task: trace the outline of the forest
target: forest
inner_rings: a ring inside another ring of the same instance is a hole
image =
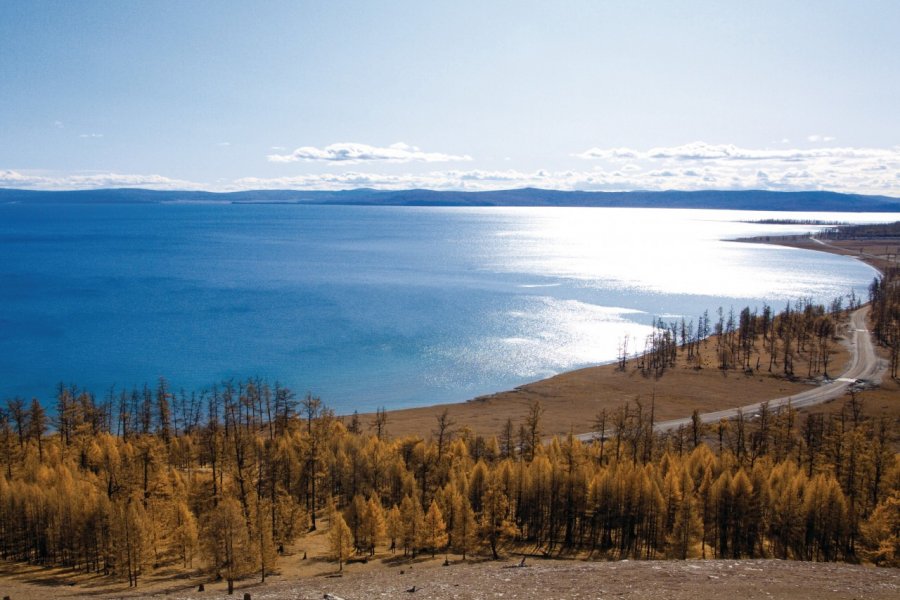
[[[868,412],[856,391],[847,397],[838,411],[801,414],[789,406],[704,426],[696,417],[692,426],[663,434],[654,430],[653,402],[629,398],[616,411],[598,413],[595,440],[583,443],[572,435],[545,439],[539,403],[520,424],[509,421],[495,436],[478,436],[444,412],[424,436],[391,438],[389,414],[381,409],[369,423],[357,416],[337,417],[320,399],[259,380],[229,381],[202,393],[175,392],[164,378],[153,387],[113,392],[100,401],[88,391],[60,384],[52,419],[38,400],[9,399],[0,415],[0,558],[110,575],[134,585],[153,570],[172,566],[232,582],[253,575],[265,580],[311,531],[326,529],[335,566],[373,556],[457,555],[492,559],[511,553],[614,559],[777,557],[781,559],[867,561],[882,565],[900,565],[900,467],[896,456],[897,422]],[[837,300],[828,308],[801,301],[781,311],[720,311],[714,323],[706,315],[693,324],[660,324],[632,367],[660,377],[677,353],[691,354],[699,344],[716,344],[717,368],[768,370],[791,376],[801,356],[810,372],[826,372],[838,321],[859,302],[852,298],[847,308]],[[881,344],[895,348],[898,336],[898,288],[892,273],[875,280],[870,289],[874,329]],[[771,358],[767,365],[753,359],[762,346]]]

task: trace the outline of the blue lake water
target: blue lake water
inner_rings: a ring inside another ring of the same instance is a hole
[[[815,252],[723,241],[728,238],[798,231],[798,227],[744,223],[765,217],[869,221],[893,220],[894,215],[803,214],[651,209],[322,207],[286,205],[38,205],[0,204],[0,400],[17,395],[51,400],[57,382],[74,383],[102,395],[112,386],[131,387],[165,376],[176,389],[199,390],[228,378],[263,377],[303,393],[309,390],[342,413],[463,400],[581,366],[613,360],[626,334],[638,349],[654,317],[695,319],[706,309],[783,304],[807,296],[825,303],[854,289],[862,298],[876,271],[854,259]]]

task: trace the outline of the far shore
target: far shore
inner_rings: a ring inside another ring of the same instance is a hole
[[[479,397],[463,402],[387,411],[387,432],[394,437],[413,435],[429,437],[436,428],[437,418],[446,411],[454,429],[468,429],[472,434],[486,436],[499,435],[510,419],[516,432],[535,402],[540,402],[543,411],[541,422],[544,435],[580,434],[594,430],[598,414],[605,409],[610,414],[626,403],[640,402],[647,411],[653,404],[656,421],[687,417],[694,409],[704,412],[738,407],[772,398],[793,395],[818,384],[817,380],[787,379],[767,370],[765,358],[761,368],[751,374],[738,370],[722,371],[716,368],[714,355],[715,339],[709,339],[703,351],[710,354],[702,368],[679,363],[659,378],[642,375],[633,365],[635,359],[630,359],[624,373],[614,364],[593,366],[563,373],[509,390]],[[889,265],[898,265],[897,249],[900,244],[855,240],[821,242],[804,235],[770,236],[735,241],[786,246],[856,257],[881,272]],[[847,347],[838,344],[831,368],[834,373],[842,373],[849,357]],[[882,393],[875,391],[872,398],[885,410],[897,410],[892,406],[881,402]],[[360,414],[360,420],[365,427],[374,420],[375,414]],[[889,381],[884,384],[884,393],[893,394],[898,384]]]
[[[874,240],[870,239],[834,240],[822,240],[813,238],[808,235],[791,235],[787,236],[766,236],[736,239],[736,242],[768,244],[823,252],[856,258],[883,273],[888,266],[898,266],[898,252],[900,252],[900,239]]]

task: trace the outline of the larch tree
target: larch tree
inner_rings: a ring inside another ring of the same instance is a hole
[[[384,537],[386,533],[386,522],[384,512],[381,504],[375,496],[370,496],[366,504],[362,529],[366,542],[366,549],[369,551],[370,555],[374,555],[376,546]]]
[[[46,414],[41,404],[37,398],[33,398],[28,413],[28,437],[36,442],[39,455],[39,460],[43,462],[44,458],[43,445],[43,440],[47,427],[47,419]]]
[[[432,500],[429,509],[425,515],[424,520],[424,530],[426,545],[431,551],[433,558],[438,551],[445,548],[448,542],[448,538],[446,526],[442,513],[436,502]]]
[[[861,529],[863,540],[863,555],[877,565],[895,567],[900,566],[900,490],[895,490],[891,495],[878,505],[866,521],[862,524]]]
[[[0,410],[0,455],[5,466],[6,477],[11,480],[13,476],[12,469],[16,450],[16,446],[14,438],[14,432],[8,417],[3,410]]]
[[[402,525],[402,541],[404,548],[404,554],[410,554],[414,557],[418,549],[423,545],[424,537],[424,515],[420,504],[413,498],[407,495],[403,499],[400,506],[400,514]]]
[[[386,525],[387,535],[390,541],[390,545],[389,550],[393,553],[396,551],[397,541],[402,540],[403,532],[403,520],[400,510],[396,504],[388,510],[386,517]]]
[[[353,498],[351,502],[343,512],[343,516],[352,533],[355,545],[357,551],[368,549],[369,543],[366,535],[365,526],[367,507],[366,501],[361,494],[356,494]]]
[[[229,594],[233,592],[234,581],[252,572],[256,566],[257,556],[239,501],[231,497],[226,497],[212,510],[203,533],[203,549],[215,572],[225,578],[228,584]]]
[[[24,402],[21,398],[17,397],[7,401],[7,414],[14,427],[17,434],[20,447],[24,446],[27,421],[27,413]]]
[[[340,512],[335,511],[332,520],[331,527],[328,534],[329,546],[331,558],[339,562],[339,572],[342,572],[344,562],[352,555],[354,542],[351,530],[344,519]]]
[[[681,476],[680,489],[681,502],[676,508],[675,517],[671,533],[671,542],[676,558],[687,559],[692,547],[699,540],[702,529],[701,516],[698,511],[693,488],[693,481],[688,473],[684,471]]]
[[[530,407],[525,423],[525,437],[522,452],[526,454],[529,460],[533,460],[535,455],[536,450],[540,443],[540,439],[542,434],[541,424],[541,420],[544,410],[539,402],[535,401]]]
[[[463,494],[454,493],[452,500],[455,506],[454,511],[455,516],[452,534],[454,550],[462,555],[464,561],[468,554],[475,549],[477,542],[478,525],[475,514],[467,496]]]
[[[199,542],[199,537],[197,521],[194,515],[188,506],[186,502],[180,500],[174,509],[175,517],[175,527],[172,537],[175,545],[183,563],[184,567],[188,568],[192,566],[194,556],[198,548]]]
[[[152,551],[150,541],[152,524],[148,521],[146,513],[141,502],[134,501],[129,498],[114,505],[112,522],[113,552],[115,569],[118,573],[127,575],[130,587],[137,587],[139,578],[149,564]]]
[[[489,544],[492,555],[495,560],[499,558],[499,551],[511,537],[515,533],[515,529],[509,518],[510,507],[508,498],[502,488],[501,483],[494,474],[489,483],[482,499],[482,512],[480,526],[481,537]]]

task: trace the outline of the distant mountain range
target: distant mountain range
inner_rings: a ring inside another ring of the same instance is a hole
[[[392,191],[368,189],[333,191],[260,190],[220,193],[197,191],[169,191],[124,188],[116,189],[65,191],[41,191],[0,188],[0,203],[55,203],[66,204],[161,203],[182,202],[213,203],[273,203],[323,205],[426,206],[629,207],[716,209],[785,211],[874,212],[900,212],[900,198],[819,191],[783,192],[754,190],[746,191],[641,191],[619,192],[563,191],[530,188],[483,192],[439,191],[419,189]]]

